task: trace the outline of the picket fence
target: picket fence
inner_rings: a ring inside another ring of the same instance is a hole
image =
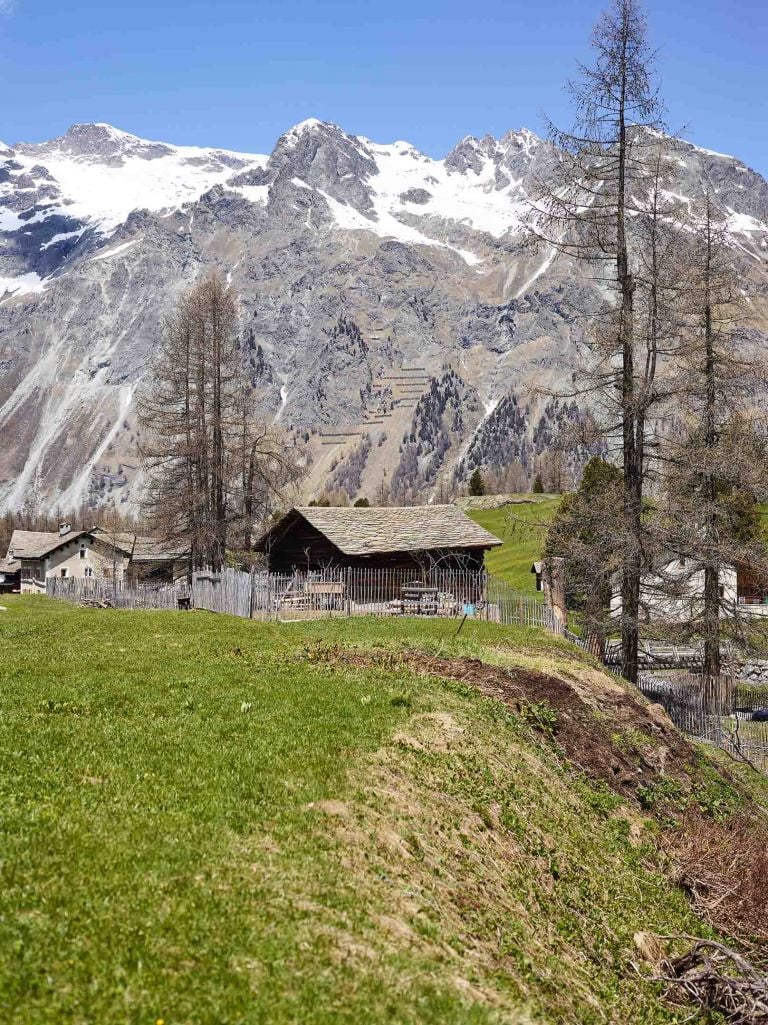
[[[437,569],[420,572],[402,569],[364,569],[350,568],[334,572],[279,574],[226,569],[217,573],[203,571],[193,574],[192,586],[193,602],[196,608],[250,618],[289,620],[345,616],[415,616],[468,617],[510,624],[552,627],[552,611],[535,598],[517,593],[509,585],[485,572]]]
[[[662,705],[678,729],[695,739],[715,745],[736,758],[748,761],[757,769],[768,773],[768,688],[741,683],[726,675],[706,682],[700,674],[681,673],[640,673],[637,688],[650,700]]]
[[[121,609],[174,609],[190,601],[190,590],[188,586],[179,584],[162,584],[114,580],[96,577],[87,579],[51,577],[46,579],[46,594],[50,597],[81,604],[102,604]]]

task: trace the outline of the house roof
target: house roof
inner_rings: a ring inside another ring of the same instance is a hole
[[[21,564],[18,560],[0,559],[0,575],[10,575],[19,572],[21,568]]]
[[[132,562],[149,562],[171,560],[184,558],[188,551],[178,546],[174,547],[160,539],[147,536],[135,535],[132,553]]]
[[[15,529],[12,534],[8,550],[13,552],[14,559],[32,559],[41,558],[63,545],[89,534],[88,530],[70,531],[62,536],[57,532],[29,531]]]
[[[451,504],[405,507],[294,507],[256,543],[256,550],[266,550],[268,539],[280,537],[300,516],[317,529],[342,552],[348,556],[401,551],[421,551],[439,549],[489,548],[501,545],[502,541],[469,518],[461,509]]]
[[[92,533],[100,538],[101,542],[105,544],[113,543],[130,555],[133,562],[165,561],[184,557],[188,553],[180,547],[171,545],[156,537],[146,536],[124,531],[112,533],[98,526]]]
[[[13,552],[14,559],[36,559],[43,558],[67,543],[78,540],[82,537],[90,537],[98,539],[100,543],[120,550],[137,562],[167,560],[180,557],[184,553],[164,547],[163,542],[156,538],[139,536],[131,532],[122,532],[111,533],[102,528],[97,527],[90,530],[71,531],[61,536],[58,531],[52,532],[13,530],[8,552]]]

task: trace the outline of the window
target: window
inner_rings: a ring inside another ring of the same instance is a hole
[[[84,575],[87,579],[93,576],[93,568],[89,566],[84,568]]]
[[[66,567],[62,567],[60,571],[60,575],[62,578],[66,578],[68,574],[67,568]]]
[[[80,549],[79,556],[82,561],[86,558],[86,548],[85,544],[81,544]]]

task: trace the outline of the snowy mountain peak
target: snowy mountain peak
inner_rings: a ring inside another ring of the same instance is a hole
[[[526,129],[462,139],[444,159],[432,158],[405,141],[378,143],[313,117],[280,136],[270,156],[149,141],[105,124],[75,124],[58,139],[0,151],[0,435],[0,506],[38,500],[135,503],[140,487],[135,411],[165,314],[196,277],[215,267],[224,272],[243,299],[243,351],[252,387],[265,411],[304,437],[313,460],[311,494],[326,486],[374,494],[384,474],[406,499],[426,497],[437,472],[447,482],[460,461],[499,450],[499,467],[523,466],[531,451],[519,413],[530,399],[569,379],[585,325],[604,300],[591,269],[521,245],[534,182],[548,179],[560,157],[553,145]],[[684,207],[710,192],[729,219],[734,254],[757,324],[768,325],[768,182],[737,161],[679,142],[670,153],[670,186]],[[446,434],[432,422],[448,422],[433,403],[419,403],[411,370],[441,379],[447,366],[459,369],[472,400],[458,399],[461,415]],[[501,398],[482,421],[481,396]],[[350,443],[335,444],[340,429],[350,429]],[[483,445],[472,441],[478,421],[483,425]],[[502,394],[512,380],[522,400]],[[401,440],[414,434],[419,447]]]
[[[532,155],[534,150],[543,144],[543,140],[533,132],[524,127],[519,130],[511,130],[504,134],[499,141],[501,148],[507,149],[511,146],[524,150],[528,155]]]
[[[511,161],[515,161],[522,157],[529,160],[533,158],[536,151],[544,142],[529,129],[523,128],[519,131],[511,130],[498,139],[488,133],[481,138],[469,135],[465,136],[451,151],[445,159],[446,166],[460,173],[471,171],[478,175],[482,174],[487,168],[489,162],[496,166],[502,165],[509,166]]]
[[[48,269],[57,250],[51,251],[52,240],[65,241],[91,228],[108,235],[135,210],[170,211],[196,200],[215,185],[225,184],[234,174],[266,165],[266,156],[151,142],[103,123],[73,125],[64,135],[44,143],[20,143],[4,154],[6,183],[0,190],[0,232],[22,232],[27,240],[19,236],[20,253],[28,264],[32,240],[45,250],[44,269]],[[4,256],[16,263],[14,247],[6,245]]]
[[[15,148],[18,152],[31,155],[40,156],[56,154],[93,161],[99,161],[113,164],[128,157],[135,156],[145,159],[152,159],[167,155],[173,151],[167,144],[148,141],[104,123],[78,123],[72,125],[64,135],[40,144],[19,143]]]
[[[324,135],[349,137],[336,123],[322,121],[316,118],[308,118],[290,128],[280,136],[275,148],[295,145],[306,136],[319,134]]]

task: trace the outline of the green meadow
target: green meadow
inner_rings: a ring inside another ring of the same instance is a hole
[[[664,1004],[656,987],[631,969],[633,932],[639,928],[691,932],[701,928],[679,890],[669,886],[651,834],[639,842],[605,790],[574,778],[532,718],[455,681],[405,668],[396,659],[402,649],[566,672],[580,669],[567,645],[535,631],[469,621],[458,638],[453,621],[371,620],[269,625],[207,614],[80,609],[38,597],[12,597],[0,617],[3,656],[0,696],[0,1020],[11,1024],[310,1023],[672,1022],[685,1018]]]
[[[503,541],[503,545],[489,551],[486,556],[486,566],[490,572],[504,579],[520,592],[535,592],[535,576],[530,572],[532,563],[540,559],[548,524],[555,512],[562,496],[558,495],[531,495],[520,496],[520,500],[496,509],[483,510],[475,509],[466,510],[469,516]]]

